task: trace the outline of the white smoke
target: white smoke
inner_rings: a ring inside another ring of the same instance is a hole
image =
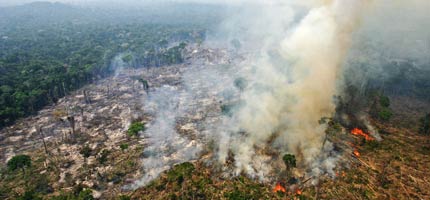
[[[201,150],[201,146],[193,140],[190,140],[176,131],[176,119],[184,114],[182,105],[180,105],[181,94],[186,94],[181,92],[177,87],[165,85],[150,94],[148,101],[145,102],[145,110],[155,116],[154,121],[148,125],[148,129],[144,133],[143,138],[146,144],[143,154],[145,155],[142,161],[144,175],[129,188],[135,189],[147,184],[159,176],[159,174],[176,164],[198,158],[199,153]]]

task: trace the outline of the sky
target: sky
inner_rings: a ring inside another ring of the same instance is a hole
[[[189,2],[220,3],[243,2],[243,0],[178,0],[127,0],[128,5],[129,4],[133,3],[162,2]],[[119,3],[123,4],[125,0],[116,0],[118,1],[112,0],[60,0],[42,0],[40,1],[59,2],[73,4],[85,5],[103,2],[104,3]],[[36,1],[39,1],[37,0],[0,0],[0,6],[8,6],[19,5]]]
[[[27,3],[38,1],[51,2],[59,2],[78,5],[93,5],[102,3],[103,5],[110,4],[115,4],[122,5],[127,4],[132,5],[144,3],[150,3],[171,2],[202,3],[225,4],[229,4],[252,3],[257,3],[270,4],[282,2],[283,3],[292,3],[297,4],[298,1],[300,4],[304,4],[304,2],[310,2],[315,0],[300,0],[302,1],[288,0],[283,1],[277,0],[0,0],[0,7],[8,6],[21,5]]]

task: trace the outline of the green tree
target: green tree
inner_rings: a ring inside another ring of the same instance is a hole
[[[285,167],[286,165],[287,170],[291,170],[292,168],[296,167],[296,160],[295,155],[289,154],[285,154],[282,159],[284,161]]]
[[[295,155],[290,154],[286,154],[282,157],[282,161],[283,160],[286,167],[286,171],[288,179],[290,179],[291,175],[291,172],[292,168],[296,167],[296,160]]]
[[[424,116],[424,117],[420,119],[420,130],[419,130],[421,134],[430,135],[430,113]]]
[[[7,166],[9,170],[14,171],[18,169],[22,169],[23,173],[25,173],[25,168],[31,166],[31,160],[30,156],[26,155],[17,155],[13,157],[7,162]]]

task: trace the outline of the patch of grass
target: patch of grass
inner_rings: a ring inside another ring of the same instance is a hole
[[[225,194],[224,197],[230,200],[244,200],[255,199],[251,194],[246,191],[235,188],[236,189],[232,191]]]
[[[94,198],[92,194],[92,190],[90,189],[85,189],[81,187],[76,187],[75,186],[74,191],[66,193],[62,192],[60,195],[51,197],[50,200],[94,200]]]
[[[379,148],[380,145],[378,141],[373,140],[371,141],[366,141],[365,146],[366,149],[370,151],[372,151]]]

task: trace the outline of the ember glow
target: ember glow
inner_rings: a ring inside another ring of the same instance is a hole
[[[299,189],[297,189],[296,194],[298,195],[302,195],[302,191]]]
[[[353,135],[360,136],[364,137],[367,141],[371,141],[376,140],[368,134],[366,133],[362,130],[358,128],[354,128],[351,132]]]
[[[279,192],[285,193],[286,192],[286,188],[284,187],[279,183],[278,182],[273,191],[276,193]]]
[[[360,152],[356,149],[354,149],[353,153],[356,157],[360,157]]]

